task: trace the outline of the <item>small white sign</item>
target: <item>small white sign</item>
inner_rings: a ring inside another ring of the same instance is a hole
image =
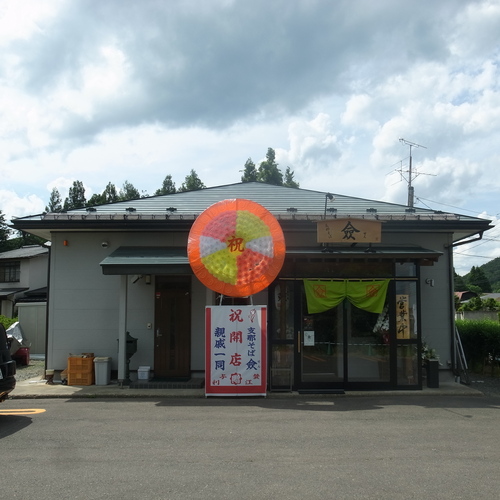
[[[315,344],[315,332],[310,330],[306,330],[305,332],[304,330],[304,346],[314,346]]]

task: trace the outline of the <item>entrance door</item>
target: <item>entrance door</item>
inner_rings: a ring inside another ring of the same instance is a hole
[[[321,313],[309,314],[303,308],[302,328],[299,332],[297,356],[299,360],[300,369],[298,375],[301,387],[305,389],[317,389],[362,388],[374,383],[382,385],[389,383],[390,375],[389,363],[390,353],[388,338],[377,332],[375,328],[379,315],[362,310],[345,301],[336,307]]]
[[[335,308],[321,313],[303,316],[301,334],[299,341],[300,369],[302,383],[308,386],[321,386],[333,383],[341,383],[344,379],[344,365],[342,317],[342,308]]]
[[[190,378],[190,346],[191,342],[190,313],[190,279],[178,279],[157,277],[156,281],[155,302],[155,336],[154,369],[155,377],[168,378]]]
[[[357,308],[346,299],[336,307],[320,313],[309,314],[303,284],[300,280],[279,280],[272,286],[270,298],[270,370],[271,390],[296,390],[421,388],[421,364],[419,354],[417,279],[400,278],[390,284],[384,309],[380,314]]]
[[[347,299],[335,307],[319,313],[309,314],[303,284],[299,281],[287,281],[283,280],[275,284],[272,296],[272,305],[270,333],[272,355],[270,364],[272,389],[281,390],[291,386],[299,390],[323,390],[387,388],[395,384],[394,375],[391,381],[391,336],[389,332],[388,305],[380,315],[355,307]],[[293,382],[284,376],[293,371]]]
[[[347,369],[346,378],[350,388],[362,388],[370,384],[388,384],[390,380],[390,356],[389,333],[382,333],[377,326],[384,314],[379,315],[358,308],[344,300],[344,308]]]

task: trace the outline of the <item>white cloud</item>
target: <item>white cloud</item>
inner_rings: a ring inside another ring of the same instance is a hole
[[[56,16],[62,0],[45,0],[41,2],[38,0],[3,0],[0,4],[0,46],[5,45],[15,40],[24,40],[28,39],[35,33],[44,33],[43,25],[44,21]]]
[[[367,129],[367,131],[375,132],[379,124],[372,115],[370,109],[373,103],[373,98],[366,94],[352,96],[347,102],[345,108],[345,112],[342,113],[341,118],[341,122],[344,126],[356,128],[359,130]]]
[[[427,147],[413,150],[413,167],[422,174],[414,179],[416,196],[468,210],[496,214],[500,181],[492,172],[500,160],[500,52],[496,38],[500,28],[500,4],[491,0],[422,0],[416,10],[409,2],[358,0],[275,1],[213,0],[209,7],[190,0],[172,2],[109,0],[105,2],[4,0],[0,5],[0,171],[2,194],[0,210],[16,215],[39,211],[47,204],[52,186],[58,187],[63,197],[74,180],[83,181],[88,198],[111,182],[119,189],[126,179],[141,191],[153,193],[169,173],[179,187],[191,169],[195,169],[206,186],[238,182],[247,157],[258,164],[271,146],[283,171],[289,165],[301,187],[405,203],[407,184],[394,170],[407,171],[409,149],[398,141],[401,137]]]
[[[14,217],[20,217],[43,212],[45,205],[44,201],[36,195],[29,195],[22,197],[17,196],[14,192],[0,189],[0,205],[2,213],[6,216],[5,218],[7,222]]]
[[[340,155],[337,138],[334,132],[330,117],[324,113],[320,113],[316,117],[309,121],[297,120],[289,124],[288,131],[288,137],[290,148],[287,152],[283,152],[283,157],[286,158],[286,162],[295,165],[300,166],[300,170],[305,176],[311,168],[318,169],[326,168],[334,163]]]
[[[455,25],[449,30],[450,40],[450,50],[454,56],[460,57],[481,58],[495,46],[498,52],[497,38],[500,28],[500,4],[495,0],[487,0],[478,2],[470,2],[457,12]]]

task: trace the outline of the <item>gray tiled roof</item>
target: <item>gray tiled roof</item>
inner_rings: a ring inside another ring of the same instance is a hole
[[[414,207],[411,211],[404,205],[334,194],[332,200],[327,199],[327,192],[291,188],[255,182],[232,184],[199,190],[145,198],[103,205],[94,207],[96,211],[91,211],[87,208],[72,210],[65,214],[48,214],[44,216],[35,216],[30,219],[65,219],[94,218],[99,219],[109,217],[114,214],[159,215],[171,214],[172,218],[179,216],[197,216],[212,204],[225,199],[240,198],[252,200],[264,206],[272,213],[280,218],[323,215],[325,211],[325,201],[327,209],[336,209],[337,216],[374,216],[382,218],[416,218],[448,220],[480,220],[474,217]],[[168,211],[169,207],[176,210]],[[127,209],[134,209],[130,213]]]
[[[44,254],[48,254],[48,249],[42,246],[36,245],[31,245],[29,246],[25,246],[21,248],[0,253],[0,260],[17,259],[23,259],[37,257]]]
[[[474,235],[480,235],[492,227],[489,220],[446,212],[442,212],[416,207],[411,209],[403,205],[311,190],[284,187],[253,182],[232,184],[199,190],[145,198],[68,211],[67,213],[47,213],[13,220],[13,227],[49,240],[54,232],[72,230],[79,231],[114,230],[139,231],[145,230],[174,231],[189,231],[194,220],[205,210],[216,202],[228,199],[249,199],[266,207],[278,220],[285,231],[302,231],[309,232],[315,229],[313,222],[323,219],[342,218],[362,218],[383,221],[385,231],[445,231],[451,233],[453,241],[458,241]]]

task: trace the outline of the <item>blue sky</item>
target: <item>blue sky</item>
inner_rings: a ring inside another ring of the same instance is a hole
[[[498,223],[500,178],[496,173],[500,158],[500,43],[500,1],[377,0],[282,0],[138,1],[126,0],[3,0],[0,4],[0,209],[9,217],[43,212],[53,186],[64,196],[74,180],[84,181],[87,199],[111,182],[120,188],[126,179],[141,191],[152,195],[169,173],[178,187],[192,168],[207,186],[239,182],[244,163],[250,156],[257,165],[270,147],[275,149],[280,168],[291,167],[301,187],[404,204],[407,200],[408,147],[401,143],[400,137],[426,147],[412,149],[416,205],[488,218]],[[500,255],[500,234],[496,226],[482,242],[458,248],[455,257],[456,269],[462,274]]]

